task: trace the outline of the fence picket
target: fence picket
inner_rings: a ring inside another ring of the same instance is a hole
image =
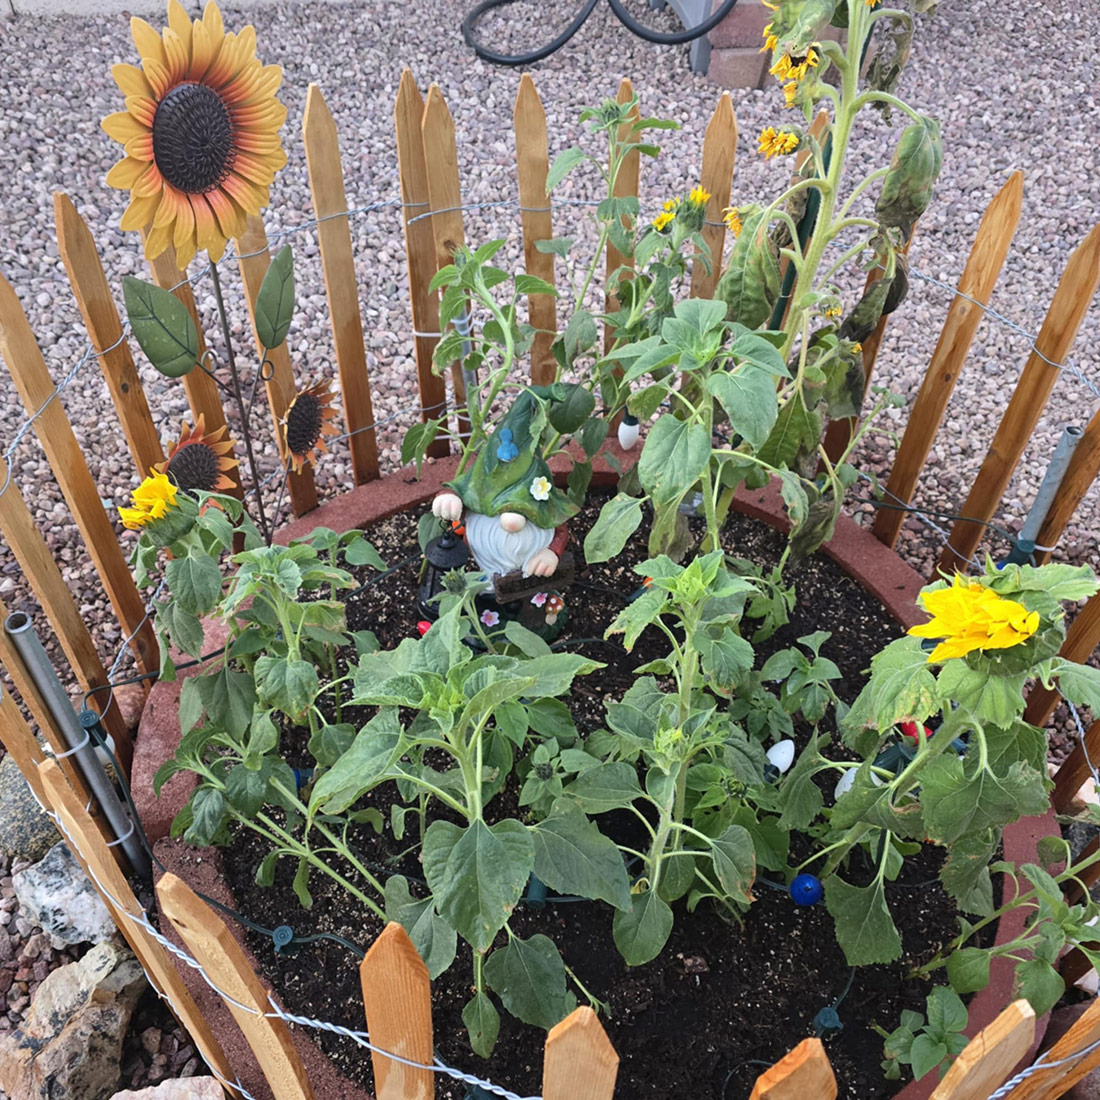
[[[120,340],[123,334],[121,322],[90,230],[67,195],[58,191],[54,196],[54,209],[59,251],[92,345],[98,354],[99,362],[139,476],[145,478],[152,466],[164,460],[162,447],[128,343]]]
[[[431,1065],[433,1058],[433,1033],[430,984],[428,970],[402,926],[392,921],[375,940],[360,965],[360,978],[368,1031],[372,1043],[381,1050],[424,1065]],[[376,1100],[431,1100],[436,1095],[433,1071],[414,1068],[378,1052],[372,1052]]]
[[[1085,1054],[1077,1054],[1093,1043],[1100,1041],[1100,999],[1094,999],[1074,1024],[1046,1054],[1046,1061],[1051,1064],[1070,1058],[1067,1064],[1053,1068],[1040,1070],[1008,1093],[1005,1100],[1053,1100],[1064,1095],[1070,1088],[1100,1064],[1100,1048]]]
[[[1075,449],[1065,473],[1037,536],[1036,542],[1039,547],[1053,547],[1057,545],[1067,524],[1100,472],[1100,410],[1092,417]],[[1036,550],[1034,557],[1036,564],[1043,564],[1050,560],[1051,550]]]
[[[229,1082],[235,1075],[209,1025],[199,1010],[165,948],[131,917],[142,917],[143,911],[121,869],[55,761],[45,760],[34,771],[45,796],[45,802],[59,818],[73,853],[93,881],[99,884],[101,895],[119,929],[141,964],[158,994],[164,999],[180,1024],[190,1036],[206,1063]]]
[[[699,249],[693,262],[690,290],[691,297],[712,298],[721,272],[726,230],[722,213],[730,204],[738,134],[737,120],[729,93],[723,92],[705,130],[700,177],[700,186],[711,195],[706,210],[706,220],[701,233],[710,251],[710,272],[701,261]]]
[[[1011,1004],[971,1039],[932,1094],[931,1100],[984,1100],[1008,1078],[1019,1061],[1026,1055],[1035,1038],[1035,1014],[1027,1000],[1021,999]]]
[[[837,1097],[838,1089],[832,1069],[821,1041],[816,1038],[807,1038],[781,1059],[757,1078],[749,1100],[833,1100]]]
[[[4,689],[0,681],[0,744],[12,758],[40,803],[47,805],[47,799],[37,767],[46,760],[45,754],[24,719],[15,701]]]
[[[1095,596],[1084,604],[1068,627],[1059,655],[1069,661],[1080,663],[1086,662],[1100,643],[1100,596]],[[1029,693],[1023,721],[1041,727],[1046,724],[1060,697],[1056,687],[1047,688],[1037,681]]]
[[[356,485],[380,477],[378,449],[356,275],[348,216],[336,216],[348,209],[337,128],[318,85],[310,83],[303,118],[303,140],[316,218],[320,220],[316,228],[328,301],[347,429]]]
[[[130,645],[141,672],[159,669],[159,652],[155,633],[108,516],[75,435],[59,400],[54,400],[55,390],[49,371],[17,297],[7,280],[0,277],[0,352],[29,415],[37,411],[36,432],[82,536],[125,635],[130,638]]]
[[[269,999],[260,980],[249,964],[240,946],[218,916],[177,876],[168,872],[157,883],[156,890],[162,913],[170,921],[192,955],[228,997],[223,999],[256,1056],[276,1100],[314,1100],[307,1075],[284,1020],[270,1014]]]
[[[90,633],[55,560],[14,481],[8,481],[9,471],[7,463],[0,456],[0,483],[7,481],[7,487],[0,495],[0,531],[14,555],[48,619],[82,690],[89,691],[107,686],[109,680]],[[128,775],[132,753],[132,742],[119,708],[110,694],[100,691],[90,697],[89,704],[101,712],[103,725],[113,738],[120,760]]]
[[[421,131],[424,102],[409,68],[404,68],[394,108],[398,166],[403,207],[403,221],[409,282],[411,314],[420,399],[422,422],[442,416],[446,408],[446,388],[444,379],[433,372],[433,353],[438,341],[439,319],[438,293],[428,290],[435,271],[435,246],[431,218],[415,219],[429,209],[430,201]],[[444,457],[450,452],[450,444],[446,438],[436,438],[426,451],[429,457]]]
[[[1062,812],[1091,774],[1089,759],[1100,760],[1100,719],[1096,719],[1088,728],[1084,737],[1084,746],[1079,741],[1063,761],[1054,775],[1055,788],[1051,793],[1051,801],[1056,811]]]
[[[288,458],[282,422],[295,396],[296,388],[287,342],[274,349],[265,349],[256,331],[254,318],[256,301],[265,275],[270,265],[267,236],[262,219],[258,214],[248,218],[243,232],[236,242],[239,259],[239,267],[253,324],[253,331],[259,354],[265,353],[270,364],[270,378],[265,379],[265,388],[273,422],[273,430],[282,463],[286,466]],[[298,474],[291,470],[287,477],[287,489],[294,514],[299,517],[318,506],[312,465],[306,463]]]
[[[887,488],[890,500],[910,501],[943,418],[949,399],[966,360],[973,340],[1000,274],[1022,210],[1023,172],[1016,171],[989,204],[982,218],[969,256],[919,393],[913,405],[908,424],[892,466]],[[899,509],[884,508],[879,510],[872,532],[888,546],[894,547],[906,513]]]
[[[1058,366],[1068,352],[1100,281],[1100,225],[1096,225],[1071,255],[1040,331],[979,472],[960,511],[968,520],[957,520],[937,566],[946,572],[965,571],[984,531],[983,522],[991,518],[1004,492],[1060,374]]]
[[[466,242],[461,208],[462,200],[458,168],[456,140],[453,119],[438,85],[433,83],[428,90],[421,122],[421,138],[432,218],[424,220],[431,223],[435,250],[435,261],[432,273],[453,262],[455,250]],[[450,365],[456,405],[465,407],[467,396],[461,361],[457,360]],[[458,419],[458,433],[460,437],[470,431],[469,419],[461,415]]]
[[[537,251],[535,243],[553,238],[551,199],[546,193],[546,180],[549,166],[548,143],[545,111],[530,75],[524,74],[521,78],[513,113],[516,148],[518,187],[525,257],[525,271],[553,285],[555,277],[554,254]],[[557,333],[556,302],[550,294],[528,295],[528,321],[537,331],[531,348],[531,382],[536,385],[547,385],[553,382],[557,366],[550,349]]]
[[[613,194],[616,198],[638,197],[640,173],[640,155],[637,150],[633,150],[623,158],[615,183]],[[612,289],[614,282],[618,281],[614,273],[621,267],[633,272],[633,258],[624,256],[608,241],[606,251],[605,306],[607,312],[614,312],[618,307],[618,300]],[[640,105],[636,104],[627,121],[618,130],[618,141],[632,140],[630,128],[633,122],[641,118]],[[627,104],[635,93],[630,78],[622,78],[616,98],[619,104]],[[615,340],[614,328],[605,324],[604,335],[605,352],[609,351]],[[625,227],[629,223],[625,216],[622,220]]]
[[[543,1100],[612,1100],[619,1063],[619,1058],[593,1010],[587,1006],[580,1006],[549,1030],[545,1044],[542,1092]]]

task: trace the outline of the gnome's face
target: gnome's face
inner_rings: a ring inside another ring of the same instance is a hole
[[[539,551],[549,547],[554,537],[554,529],[538,527],[515,512],[503,512],[496,518],[473,512],[467,512],[465,519],[466,538],[471,551],[479,566],[490,573],[504,574],[523,569],[526,563]]]

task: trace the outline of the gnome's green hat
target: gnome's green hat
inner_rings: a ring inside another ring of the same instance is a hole
[[[468,469],[445,485],[458,495],[468,510],[489,516],[496,516],[507,511],[518,513],[539,527],[553,529],[578,513],[581,507],[554,485],[549,466],[537,451],[547,414],[538,391],[529,388],[520,394]]]

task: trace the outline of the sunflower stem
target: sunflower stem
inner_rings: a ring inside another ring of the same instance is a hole
[[[260,477],[253,447],[248,416],[241,390],[240,377],[236,362],[220,280],[216,263],[211,260],[210,267],[211,278],[226,350],[226,361],[230,374],[232,391],[237,405],[241,421],[241,430],[244,441],[255,493],[258,524],[266,545],[271,545],[271,534],[264,509]]]

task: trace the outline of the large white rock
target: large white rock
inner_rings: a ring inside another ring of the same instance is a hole
[[[225,1093],[214,1077],[194,1077],[168,1080],[156,1086],[138,1090],[124,1090],[115,1094],[112,1100],[223,1100]]]
[[[116,932],[116,928],[102,899],[63,841],[53,847],[39,863],[13,876],[13,886],[23,914],[46,933],[55,949],[86,942],[98,943],[109,938]]]

